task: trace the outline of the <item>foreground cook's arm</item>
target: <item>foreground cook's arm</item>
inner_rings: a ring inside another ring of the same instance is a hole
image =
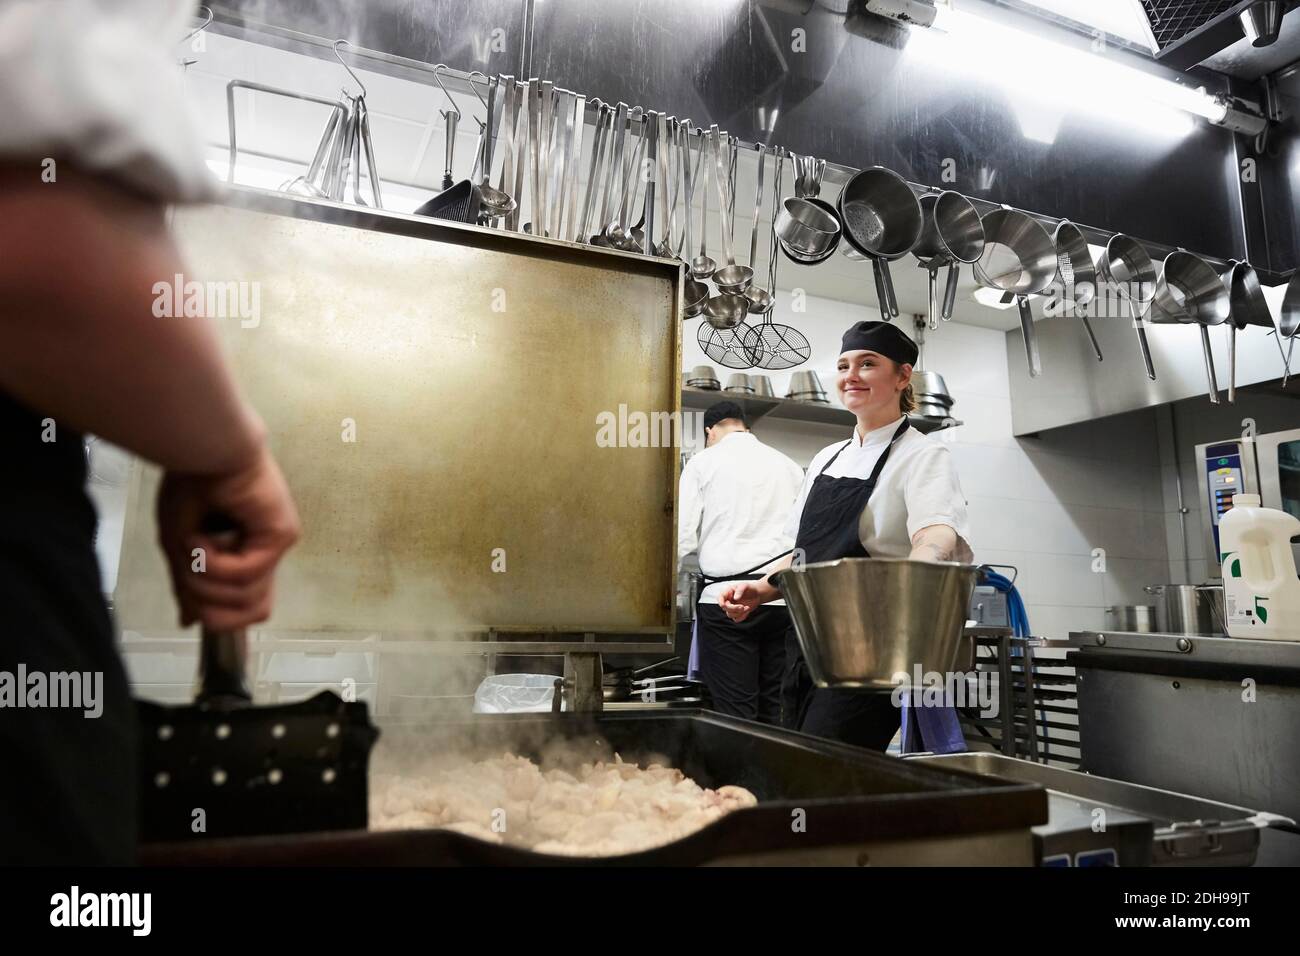
[[[238,470],[259,457],[264,441],[264,426],[240,396],[224,363],[209,319],[154,317],[152,285],[183,272],[179,255],[167,233],[161,207],[81,177],[61,165],[57,183],[41,183],[34,164],[0,165],[0,371],[0,389],[74,429],[93,433],[174,471],[195,474],[222,474]]]
[[[781,594],[780,590],[770,582],[771,575],[791,567],[793,559],[793,554],[789,554],[778,560],[771,568],[766,577],[762,578],[754,584],[757,594],[759,604],[767,603],[780,598]]]
[[[931,525],[919,530],[911,539],[912,549],[909,555],[909,559],[933,562],[951,561],[955,558],[958,542],[958,536],[954,529],[946,525]]]

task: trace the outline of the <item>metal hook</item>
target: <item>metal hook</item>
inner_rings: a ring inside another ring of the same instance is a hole
[[[450,113],[455,113],[458,122],[462,114],[455,102],[443,84],[440,77],[440,71],[448,69],[447,65],[439,63],[434,66],[433,73],[436,82],[446,97],[451,108],[450,111],[443,111],[442,114],[445,120]]]
[[[474,83],[470,81],[471,90],[483,106],[486,114],[488,106],[487,101],[479,91]],[[480,76],[491,85],[491,79],[485,73],[475,70],[466,75],[469,77]]]
[[[184,37],[181,43],[186,43],[205,30],[210,26],[214,18],[213,10],[209,7],[204,5],[198,9],[206,11],[206,19],[201,25],[194,29]]]
[[[334,53],[341,64],[361,89],[360,98],[364,98],[367,93],[365,86],[349,65],[344,61],[339,52],[340,44],[351,44],[345,39],[337,39],[332,45]]]

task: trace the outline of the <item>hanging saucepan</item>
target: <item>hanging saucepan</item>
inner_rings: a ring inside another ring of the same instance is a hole
[[[877,166],[860,171],[849,180],[838,197],[837,208],[845,237],[856,250],[872,259],[882,316],[885,321],[899,314],[888,262],[903,256],[912,250],[921,235],[923,223],[921,207],[909,184],[893,171]]]
[[[1057,277],[1060,283],[1063,295],[1067,295],[1071,304],[1071,312],[1081,320],[1099,362],[1103,360],[1103,355],[1094,332],[1083,309],[1096,298],[1097,271],[1086,238],[1079,227],[1064,219],[1054,230],[1053,241],[1057,254],[1058,268]]]
[[[1148,378],[1154,381],[1156,377],[1143,319],[1156,279],[1155,266],[1148,252],[1139,242],[1125,235],[1116,234],[1108,242],[1104,253],[1098,265],[1102,278],[1115,287],[1120,295],[1128,304],[1131,318],[1135,327]]]
[[[1280,351],[1282,337],[1290,339],[1284,356],[1284,374],[1281,387],[1286,388],[1290,373],[1290,361],[1296,338],[1300,330],[1300,270],[1296,270],[1290,277],[1282,303],[1276,326],[1277,338]]]
[[[1208,331],[1209,326],[1222,324],[1228,319],[1230,310],[1229,293],[1218,273],[1200,257],[1180,249],[1165,258],[1153,298],[1154,307],[1151,320],[1156,323],[1199,324],[1210,400],[1215,405],[1220,402]]]
[[[911,252],[929,273],[929,328],[936,329],[939,314],[946,321],[951,319],[958,285],[961,264],[977,262],[984,249],[985,239],[983,225],[978,212],[970,201],[956,191],[945,191],[937,195],[926,195],[919,200],[922,210],[923,226],[921,235]],[[945,265],[949,266],[942,311],[937,305],[937,273]]]
[[[820,189],[820,170],[824,168],[824,162],[819,162],[808,156],[791,155],[795,171],[795,196],[784,198],[776,215],[774,229],[781,249],[790,260],[801,265],[817,264],[829,258],[838,246],[842,235],[842,225],[834,207],[816,197]]]
[[[1236,333],[1251,324],[1269,328],[1273,327],[1271,313],[1257,273],[1248,262],[1234,262],[1222,277],[1229,290],[1231,311],[1228,323],[1229,331],[1229,355],[1230,373],[1228,393],[1228,403],[1235,404]]]
[[[1052,238],[1036,220],[1024,213],[1005,208],[996,210],[983,217],[986,247],[974,267],[976,278],[982,285],[1016,296],[1031,378],[1041,374],[1042,366],[1028,296],[1045,291],[1055,279],[1058,265]]]

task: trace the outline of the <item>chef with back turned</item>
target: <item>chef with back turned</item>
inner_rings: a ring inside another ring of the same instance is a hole
[[[761,579],[795,543],[783,528],[803,482],[803,469],[786,455],[762,443],[747,427],[743,410],[735,401],[718,401],[704,415],[706,447],[690,459],[681,474],[678,560],[697,550],[704,584],[696,609],[700,673],[718,712],[774,724],[780,723],[781,684],[785,663],[785,636],[790,619],[782,601],[772,601],[741,622],[731,621],[718,603],[723,590],[738,582]]]

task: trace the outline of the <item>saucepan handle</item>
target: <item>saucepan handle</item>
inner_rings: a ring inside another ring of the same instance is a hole
[[[882,265],[879,259],[871,258],[877,297],[882,321],[890,322],[890,315],[888,297],[884,283]]]
[[[928,326],[931,331],[937,329],[939,310],[937,296],[937,268],[927,267],[928,281]]]
[[[886,295],[888,302],[888,308],[890,316],[894,317],[898,317],[900,313],[894,289],[889,263],[887,260],[880,260],[881,272]]]
[[[1214,404],[1219,404],[1220,400],[1209,335],[1208,328],[1205,324],[1200,324],[1200,329],[1210,402]]]
[[[1036,338],[1030,305],[1027,296],[1016,296],[1025,344],[1030,376],[1037,377],[1042,372],[1041,358]]]
[[[949,266],[948,275],[941,316],[944,321],[951,320],[955,304],[955,299],[958,289],[960,270],[960,263],[954,260]]]

